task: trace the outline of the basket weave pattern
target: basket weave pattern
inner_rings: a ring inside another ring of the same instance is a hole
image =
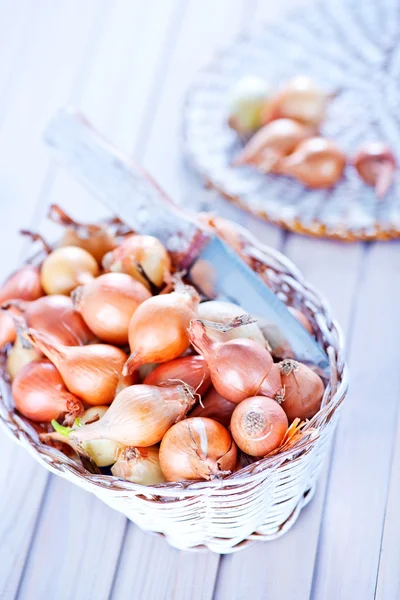
[[[267,540],[281,535],[291,527],[302,508],[312,497],[318,476],[337,422],[340,405],[347,391],[347,378],[343,355],[343,343],[336,324],[332,321],[327,305],[305,282],[291,262],[275,251],[262,245],[244,229],[235,225],[247,255],[256,257],[259,274],[268,279],[269,284],[288,304],[299,307],[307,314],[313,324],[316,335],[327,351],[331,366],[330,380],[326,389],[321,409],[305,428],[306,434],[295,446],[275,456],[260,460],[223,479],[210,482],[186,482],[162,484],[151,487],[145,487],[108,476],[90,474],[79,464],[56,449],[40,442],[37,432],[28,421],[16,413],[8,384],[1,379],[0,421],[10,435],[19,442],[47,469],[93,493],[110,506],[124,514],[142,529],[163,534],[172,545],[180,549],[195,550],[207,548],[217,553],[229,553],[240,549],[256,540]]]

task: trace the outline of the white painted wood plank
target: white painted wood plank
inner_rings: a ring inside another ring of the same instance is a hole
[[[399,377],[398,373],[400,321],[395,317],[398,313],[400,246],[397,242],[372,245],[367,256],[354,317],[354,333],[352,337],[350,351],[351,387],[337,436],[317,559],[317,565],[313,590],[313,598],[359,598],[368,599],[374,597],[390,473],[391,460],[396,430],[396,419],[398,412]]]

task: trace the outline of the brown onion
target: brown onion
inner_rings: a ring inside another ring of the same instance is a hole
[[[359,148],[352,161],[360,176],[367,184],[374,187],[378,198],[383,198],[392,184],[394,173],[397,167],[397,162],[393,152],[389,146],[382,142],[368,142]]]
[[[124,374],[132,373],[136,369],[143,364],[152,362],[161,363],[170,361],[181,355],[190,346],[188,330],[191,319],[195,318],[199,297],[194,288],[180,284],[174,292],[153,297],[147,300],[140,305],[132,316],[129,326],[129,343],[131,351],[131,355],[124,369]]]
[[[159,458],[159,450],[158,446],[149,446],[151,447],[139,448],[129,447],[123,450],[114,466],[111,469],[112,474],[116,477],[142,485],[155,485],[164,482],[165,480],[160,467]]]
[[[82,248],[91,254],[100,265],[104,255],[113,250],[116,246],[116,242],[114,237],[108,230],[107,226],[102,224],[84,224],[77,222],[70,217],[56,204],[52,204],[49,209],[48,217],[53,221],[64,226],[65,230],[58,245],[61,247],[66,246],[76,246]]]
[[[53,343],[49,337],[33,329],[29,329],[23,336],[44,353],[58,369],[69,391],[78,396],[89,405],[103,405],[110,404],[113,400],[121,377],[122,369],[127,357],[121,349],[110,345],[100,344],[95,344],[87,346],[69,346]]]
[[[128,387],[118,394],[105,415],[97,421],[70,431],[69,438],[79,443],[95,439],[109,439],[126,446],[144,447],[151,446],[159,442],[170,427],[179,420],[183,419],[196,400],[193,390],[185,384],[178,384],[165,387],[159,387],[140,384]]]
[[[121,345],[128,345],[128,329],[130,320],[137,307],[144,301],[151,298],[151,294],[146,287],[125,273],[107,273],[94,279],[85,285],[74,290],[72,297],[76,308],[81,314],[85,322],[96,335],[102,340],[112,344]]]
[[[68,346],[79,345],[85,345],[94,341],[95,337],[93,333],[89,330],[82,317],[74,307],[71,298],[61,295],[53,294],[55,295],[45,296],[33,301],[11,301],[2,306],[6,308],[12,308],[18,311],[22,314],[27,325],[49,336],[53,342],[63,344]]]
[[[10,314],[0,311],[0,348],[2,348],[6,345],[15,341],[16,337],[16,331],[15,327],[14,322]]]
[[[36,348],[25,342],[21,342],[21,339],[18,335],[13,345],[7,356],[6,365],[7,372],[9,375],[12,382],[20,371],[28,364],[33,361],[38,360],[43,357],[43,354]]]
[[[309,419],[315,415],[319,410],[324,392],[324,385],[322,380],[319,375],[303,364],[291,359],[287,359],[279,363],[282,382],[285,392],[282,407],[291,423],[296,418],[305,419]]]
[[[218,422],[224,426],[229,427],[232,414],[236,405],[223,398],[213,387],[202,399],[201,403],[196,404],[189,414],[189,417],[205,417],[210,418]]]
[[[342,176],[346,163],[346,156],[337,146],[333,141],[320,137],[313,137],[301,142],[294,152],[280,161],[279,166],[279,173],[293,177],[309,188],[327,188],[332,186],[339,181]]]
[[[13,299],[34,300],[44,295],[40,280],[40,273],[38,267],[31,265],[25,265],[8,278],[0,290],[0,304],[2,304],[9,300]]]
[[[281,118],[271,122],[260,129],[249,141],[237,157],[232,161],[234,166],[250,165],[255,167],[265,173],[274,172],[275,167],[283,157],[292,153],[299,143],[311,136],[312,132],[307,126],[293,120]]]
[[[211,480],[232,472],[235,467],[237,454],[237,449],[228,430],[219,423],[211,419],[195,417],[186,419],[176,424],[167,431],[161,443],[159,456],[161,469],[167,481],[194,480]]]
[[[284,411],[276,401],[264,396],[254,396],[243,401],[236,407],[233,413],[231,421],[231,430],[233,438],[240,449],[247,454],[259,457],[264,456],[278,447],[281,443],[288,427],[288,420]]]
[[[191,322],[189,333],[191,342],[195,348],[205,359],[209,367],[213,385],[219,394],[231,402],[236,404],[247,398],[258,394],[273,397],[280,395],[282,386],[279,369],[274,363],[271,355],[266,349],[253,340],[239,339],[221,343],[212,341],[206,333],[205,327],[201,321],[197,320]]]
[[[187,356],[178,358],[167,363],[164,363],[158,366],[144,379],[143,383],[149,385],[160,385],[161,383],[176,380],[180,380],[192,387],[201,395],[205,393],[211,384],[209,369],[203,357],[198,356]]]
[[[69,422],[73,420],[83,412],[83,405],[79,399],[68,391],[56,367],[47,360],[38,360],[28,364],[19,372],[12,385],[12,393],[17,410],[26,417],[37,422],[48,422],[53,419],[66,418]]]
[[[97,262],[91,254],[82,248],[71,246],[64,246],[55,250],[48,255],[43,262],[41,269],[41,285],[47,294],[58,294],[69,295],[72,290],[79,285],[87,282],[98,275],[99,269]]]
[[[114,250],[106,255],[103,260],[103,268],[108,271],[127,273],[135,279],[139,281],[149,289],[151,288],[151,284],[158,288],[164,283],[170,283],[171,261],[167,251],[158,239],[152,236],[131,234]]]

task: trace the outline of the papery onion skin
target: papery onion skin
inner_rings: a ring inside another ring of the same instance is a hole
[[[50,361],[44,359],[29,363],[19,372],[12,385],[12,393],[17,410],[26,417],[36,422],[48,422],[68,415],[71,420],[83,413],[83,406],[79,398],[70,393],[65,386],[60,374],[56,368]]]
[[[273,397],[280,395],[282,386],[279,369],[273,361],[272,357],[268,351],[255,341],[244,339],[231,340],[224,343],[214,342],[206,335],[204,326],[201,321],[197,320],[191,322],[189,334],[192,344],[205,359],[209,367],[213,386],[221,396],[236,404],[247,398],[258,394]]]
[[[312,137],[299,144],[294,152],[280,161],[279,166],[279,173],[293,177],[299,181],[305,186],[312,189],[327,188],[331,187],[339,181],[343,174],[347,160],[345,155],[337,146],[333,141],[320,137]]]
[[[44,292],[41,285],[39,268],[32,265],[25,265],[9,277],[0,289],[0,304],[12,299],[34,300],[43,296]]]
[[[229,302],[219,301],[207,301],[199,304],[197,311],[198,316],[200,320],[213,321],[219,323],[225,323],[239,316],[246,314],[246,311],[239,306]],[[239,339],[237,338],[251,339],[265,346],[265,339],[257,323],[252,323],[240,327],[236,327],[224,333],[210,327],[206,327],[207,335],[212,339],[216,341],[227,341],[231,339]]]
[[[43,354],[38,349],[33,346],[29,348],[23,345],[19,337],[17,337],[12,348],[8,353],[6,363],[6,369],[11,381],[13,381],[21,370],[28,364],[39,359],[43,358]]]
[[[224,398],[213,388],[202,398],[202,403],[197,403],[188,416],[191,417],[205,417],[210,418],[218,422],[225,427],[228,428],[230,424],[231,416],[235,408],[235,405]]]
[[[142,485],[154,485],[165,482],[160,466],[159,461],[159,449],[157,445],[144,448],[138,448],[128,447],[121,453],[117,461],[111,470],[112,474],[116,477],[128,481]]]
[[[188,328],[192,319],[196,317],[196,311],[199,300],[197,292],[191,286],[184,286],[183,290],[153,297],[147,300],[140,305],[132,316],[129,326],[129,343],[132,354],[124,368],[124,374],[130,373],[143,364],[154,362],[159,363],[167,362],[180,356],[190,346]]]
[[[231,421],[231,430],[233,438],[240,449],[251,456],[261,457],[276,449],[281,443],[288,427],[288,420],[284,411],[276,401],[264,396],[254,396],[241,402],[234,410]]]
[[[83,442],[82,441],[81,446],[98,467],[106,467],[112,465],[116,462],[118,453],[123,447],[117,443],[111,440],[94,440]],[[91,422],[104,416],[108,410],[108,406],[95,406],[86,410],[80,418],[80,423],[85,424]]]
[[[85,345],[92,342],[96,339],[95,336],[85,323],[81,315],[75,310],[71,298],[63,295],[53,294],[55,295],[45,296],[34,301],[29,302],[19,301],[12,301],[8,304],[2,305],[18,311],[22,314],[28,326],[48,335],[54,343],[59,343],[70,346],[79,345]]]
[[[56,249],[47,256],[43,262],[41,269],[41,284],[47,295],[56,294],[69,295],[71,291],[80,284],[86,283],[93,277],[97,276],[99,272],[99,267],[97,262],[91,254],[82,248],[74,246],[64,246]]]
[[[173,360],[167,363],[162,364],[157,367],[144,379],[143,383],[149,385],[159,385],[170,380],[180,380],[187,384],[196,390],[198,394],[202,395],[207,391],[211,384],[210,373],[206,362],[202,356],[195,355],[182,357]]]
[[[94,279],[85,285],[76,289],[73,293],[73,297],[76,308],[81,314],[88,327],[102,340],[111,344],[122,345],[128,345],[128,329],[131,317],[140,304],[151,297],[151,294],[145,286],[128,275],[123,273],[106,273]]]
[[[287,359],[279,363],[281,374],[281,379],[285,390],[284,399],[281,405],[291,423],[296,417],[302,420],[312,418],[319,410],[324,392],[324,385],[322,380],[319,375],[303,364],[294,360]]]
[[[33,329],[29,329],[23,336],[38,348],[52,361],[59,371],[69,391],[78,396],[88,405],[110,404],[114,399],[119,381],[121,377],[122,369],[127,357],[121,349],[110,345],[100,344],[94,344],[87,346],[68,346],[52,343],[49,337]]]
[[[152,446],[160,441],[168,429],[175,423],[184,418],[196,400],[193,390],[184,384],[178,384],[165,387],[159,387],[140,384],[128,387],[118,394],[104,417],[94,423],[79,428],[70,432],[69,437],[79,442],[96,439],[108,439],[113,440],[125,446],[144,447]]]
[[[167,481],[194,480],[212,480],[233,471],[235,467],[237,455],[237,449],[228,430],[216,421],[207,418],[193,417],[180,422],[171,427],[165,435],[160,445],[160,463],[161,469]]]
[[[131,234],[116,249],[106,255],[103,260],[103,266],[106,271],[121,272],[130,275],[135,279],[139,281],[149,289],[151,286],[149,282],[158,288],[170,281],[171,261],[167,251],[158,239],[152,236]]]

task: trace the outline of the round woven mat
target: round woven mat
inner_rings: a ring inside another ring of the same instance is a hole
[[[386,240],[400,237],[400,175],[396,174],[394,182],[383,201],[377,200],[373,189],[364,184],[352,166],[347,167],[343,180],[330,190],[307,190],[300,184],[285,177],[260,174],[255,169],[231,166],[231,161],[240,148],[237,136],[226,124],[227,91],[242,75],[253,74],[263,76],[274,86],[297,74],[308,74],[325,88],[338,94],[330,105],[327,118],[322,128],[322,134],[335,140],[350,157],[361,142],[384,139],[391,146],[400,161],[400,0],[326,0],[293,13],[280,22],[263,25],[238,38],[199,73],[187,96],[184,114],[184,132],[186,153],[206,184],[249,211],[267,220],[291,230],[310,235],[351,241],[360,240]]]

